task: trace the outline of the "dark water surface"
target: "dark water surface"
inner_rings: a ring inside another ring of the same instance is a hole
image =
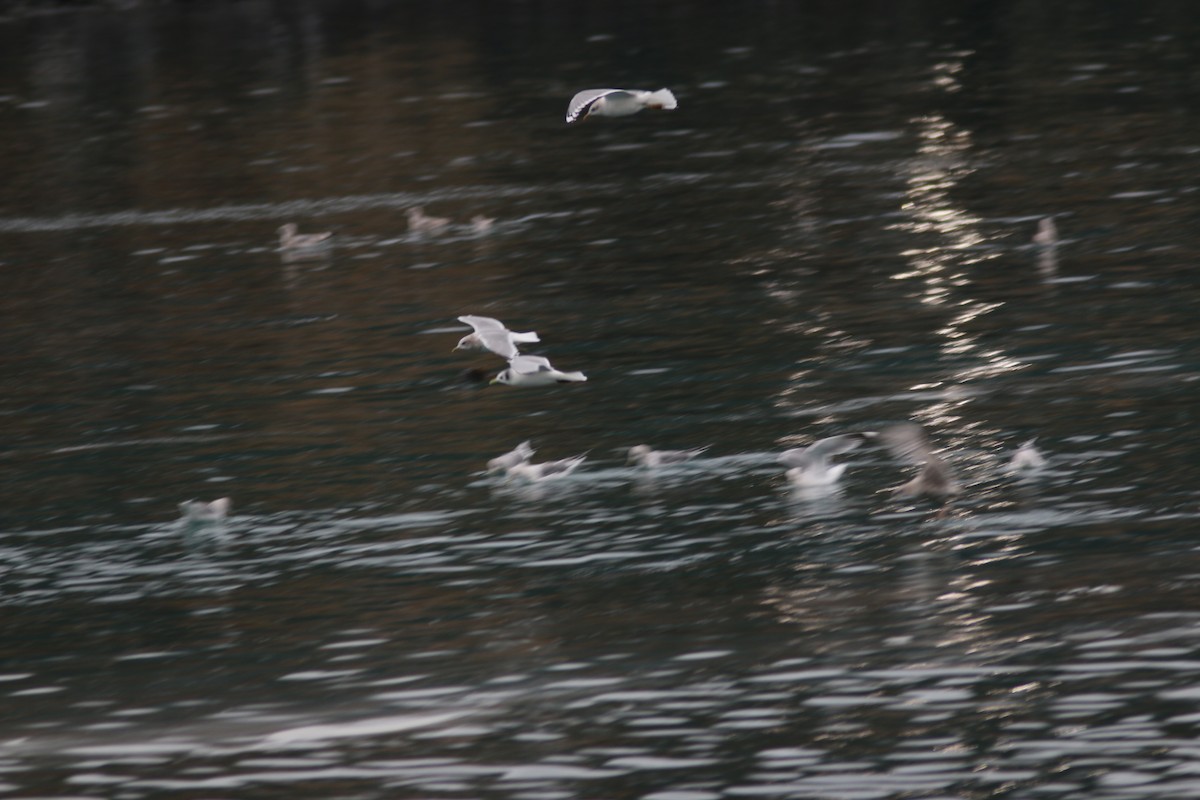
[[[183,3],[12,16],[0,20],[0,475],[0,796],[20,798],[843,798],[1194,798],[1200,795],[1200,451],[1196,443],[1200,290],[1200,7],[1192,3],[929,3],[744,3],[735,12],[692,3]],[[968,486],[944,514],[890,493],[910,472],[876,447],[850,453],[842,490],[813,496],[789,488],[774,454],[817,438],[909,419],[925,424]],[[530,391],[472,383],[468,371],[503,367],[491,354],[454,352],[462,313],[486,314],[542,335],[538,351],[588,383]],[[679,109],[567,127],[562,117],[575,90],[608,85],[674,89]],[[482,473],[486,462],[526,438],[544,459],[589,453],[578,473],[558,483],[515,485]],[[281,259],[274,230],[285,221],[338,234],[328,258]],[[711,447],[690,467],[649,474],[626,466],[622,447]],[[176,503],[229,495],[235,511],[223,525],[182,525]],[[1034,435],[1051,463],[1021,478],[1003,469],[1015,446]],[[414,204],[455,221],[441,237],[410,232],[403,211]],[[1030,245],[1038,218],[1054,214],[1063,241],[1053,250]],[[497,219],[490,233],[471,231],[475,214]]]

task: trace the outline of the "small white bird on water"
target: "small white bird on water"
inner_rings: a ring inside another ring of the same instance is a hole
[[[682,464],[703,454],[708,448],[707,446],[689,450],[655,450],[648,445],[641,444],[628,448],[628,463],[635,463],[639,466],[647,468],[656,468],[662,466]]]
[[[211,523],[218,522],[226,518],[231,505],[230,497],[223,497],[210,502],[190,500],[179,503],[179,509],[184,522],[195,523]]]
[[[473,315],[463,315],[456,319],[473,327],[473,332],[461,338],[454,350],[488,350],[506,359],[512,359],[519,354],[517,343],[532,343],[540,341],[537,332],[515,332],[507,329],[505,325],[497,319]]]
[[[1047,462],[1046,457],[1035,447],[1036,437],[1022,444],[1014,453],[1008,465],[1008,469],[1012,472],[1034,471],[1043,468]]]
[[[409,231],[420,234],[439,234],[451,224],[450,218],[430,216],[424,213],[423,207],[414,207],[408,209],[406,213]]]
[[[1059,242],[1057,227],[1053,217],[1045,217],[1038,221],[1037,230],[1032,239],[1033,244],[1043,248],[1056,247]]]
[[[804,487],[832,486],[836,483],[846,468],[846,464],[829,464],[829,457],[858,448],[866,438],[875,434],[857,433],[834,436],[822,439],[806,447],[790,449],[780,454],[776,459],[789,468],[786,473],[787,478],[793,485]]]
[[[332,245],[333,232],[325,232],[309,234],[300,234],[296,223],[286,223],[277,229],[280,241],[279,250],[285,252],[310,251],[323,250]]]
[[[488,217],[476,214],[471,219],[471,224],[472,232],[477,236],[482,236],[492,231],[495,223],[495,218]]]
[[[508,478],[515,478],[531,482],[538,482],[563,478],[574,472],[586,459],[586,454],[570,458],[536,464],[527,462],[518,463],[507,469]]]
[[[519,355],[509,359],[509,367],[498,374],[491,382],[520,387],[532,387],[545,386],[557,383],[584,382],[588,378],[581,372],[577,371],[564,373],[554,368],[546,358],[539,356]]]
[[[570,101],[565,122],[572,123],[593,116],[606,116],[615,117],[632,115],[645,108],[671,110],[677,107],[676,98],[670,90],[665,88],[655,91],[616,89],[586,89],[576,94]]]
[[[487,466],[487,472],[492,473],[502,470],[507,471],[518,465],[528,463],[535,451],[530,441],[526,439],[511,451],[488,461]]]

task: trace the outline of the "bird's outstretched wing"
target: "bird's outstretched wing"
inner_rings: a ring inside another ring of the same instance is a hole
[[[474,315],[463,315],[456,318],[460,321],[472,327],[476,332],[501,331],[506,330],[506,326],[497,319]]]
[[[511,369],[518,373],[529,374],[552,369],[551,365],[548,359],[542,356],[524,355],[519,355],[509,359],[509,364]]]
[[[610,89],[589,89],[578,92],[572,99],[569,104],[565,122],[571,123],[586,115],[588,108],[599,98],[608,95],[619,93],[625,93],[625,90],[608,88]]]

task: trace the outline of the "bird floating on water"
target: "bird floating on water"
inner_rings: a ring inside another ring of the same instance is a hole
[[[488,461],[487,466],[487,472],[492,473],[503,470],[507,471],[518,465],[528,463],[532,457],[535,451],[530,441],[526,440],[519,444],[511,451]]]
[[[831,486],[836,483],[846,468],[846,464],[829,464],[829,457],[858,448],[869,437],[874,437],[875,433],[854,433],[828,437],[817,441],[807,447],[790,449],[780,454],[776,459],[789,468],[785,475],[794,486],[806,487]]]
[[[708,448],[707,446],[699,448],[686,450],[655,450],[648,445],[642,444],[627,448],[628,463],[635,463],[639,466],[647,468],[656,468],[662,466],[675,465],[687,462],[703,454]]]
[[[896,488],[896,493],[912,497],[926,497],[941,503],[959,493],[961,489],[949,464],[934,452],[922,427],[913,423],[903,423],[886,427],[877,436],[896,458],[910,463],[919,464],[921,468],[917,476]]]
[[[1009,471],[1014,472],[1032,471],[1043,468],[1048,461],[1035,445],[1036,437],[1023,443],[1014,453],[1008,465]]]
[[[474,215],[471,220],[471,224],[472,232],[477,236],[483,236],[490,232],[493,228],[495,223],[495,219],[481,215]]]
[[[518,387],[531,387],[546,386],[557,383],[585,382],[587,378],[581,371],[563,372],[555,369],[545,357],[528,355],[518,355],[509,359],[509,367],[498,374],[491,382]]]
[[[1053,217],[1045,217],[1038,221],[1037,230],[1032,239],[1033,244],[1042,247],[1054,247],[1058,245],[1059,241],[1057,227]]]
[[[231,507],[231,501],[229,497],[224,497],[208,502],[204,501],[190,500],[179,503],[179,508],[183,521],[194,523],[213,523],[225,519]]]
[[[536,464],[525,461],[515,464],[507,469],[507,476],[531,482],[538,482],[563,478],[574,472],[586,459],[586,454],[570,458]]]
[[[452,222],[449,218],[426,215],[422,207],[413,207],[408,209],[406,213],[409,230],[414,233],[423,234],[438,234],[445,230]]]
[[[632,115],[644,109],[656,109],[671,110],[677,107],[676,98],[670,90],[665,88],[654,91],[607,88],[609,89],[590,89],[578,92],[569,103],[566,119],[567,124],[586,119],[592,116],[606,116],[615,117]]]
[[[461,338],[454,350],[488,350],[506,359],[512,359],[519,354],[517,343],[534,343],[540,341],[537,332],[515,332],[507,329],[505,325],[497,319],[474,315],[463,315],[456,319],[473,327],[473,332]]]
[[[279,249],[284,252],[291,253],[302,251],[315,251],[327,249],[332,243],[333,232],[326,232],[307,234],[300,234],[296,223],[287,223],[276,229],[279,236],[280,244]]]

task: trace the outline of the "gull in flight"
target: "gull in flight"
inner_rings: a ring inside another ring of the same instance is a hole
[[[570,123],[583,120],[593,116],[627,116],[640,112],[643,108],[672,110],[677,107],[676,98],[670,90],[664,88],[655,91],[616,89],[586,89],[576,94],[570,101],[565,122]]]
[[[491,382],[520,387],[530,387],[545,386],[557,383],[582,382],[587,380],[584,373],[577,371],[564,373],[554,368],[546,358],[540,356],[518,355],[508,359],[509,367],[498,374]]]
[[[514,332],[509,330],[498,319],[473,315],[463,315],[456,319],[473,327],[473,332],[461,338],[454,350],[469,350],[473,349],[488,350],[506,359],[512,359],[519,354],[517,343],[528,343],[541,341],[536,332]]]
[[[487,466],[487,472],[492,473],[502,470],[508,471],[521,464],[527,464],[535,452],[530,441],[526,439],[511,451],[488,461]]]
[[[1031,471],[1039,469],[1045,466],[1047,462],[1045,456],[1035,447],[1036,437],[1022,444],[1014,453],[1008,465],[1009,471],[1014,472]]]
[[[576,470],[586,459],[586,454],[570,458],[536,464],[527,462],[518,463],[508,468],[507,473],[508,477],[521,479],[532,482],[538,482],[566,477]]]
[[[896,458],[915,464],[920,464],[921,468],[917,476],[897,488],[896,493],[912,497],[926,497],[941,502],[959,493],[961,489],[948,463],[933,452],[923,427],[912,423],[903,423],[887,427],[877,435]]]
[[[332,245],[333,234],[329,232],[306,234],[299,234],[298,227],[295,223],[286,223],[277,229],[280,242],[279,251],[290,252],[324,249]]]
[[[794,486],[805,487],[831,486],[836,483],[846,468],[846,464],[829,464],[829,457],[858,448],[865,439],[876,435],[872,433],[856,433],[833,436],[819,440],[806,447],[790,449],[780,454],[776,459],[789,468],[785,475]]]
[[[681,464],[697,457],[707,450],[708,446],[689,450],[654,450],[648,445],[641,444],[628,448],[628,463],[635,463],[639,466],[647,468]]]
[[[179,508],[182,518],[185,522],[198,523],[211,523],[220,521],[226,518],[231,504],[230,498],[224,497],[209,502],[190,500],[179,503]]]
[[[451,221],[449,218],[429,216],[425,214],[422,207],[412,207],[406,211],[409,231],[420,234],[438,234],[450,225]]]

